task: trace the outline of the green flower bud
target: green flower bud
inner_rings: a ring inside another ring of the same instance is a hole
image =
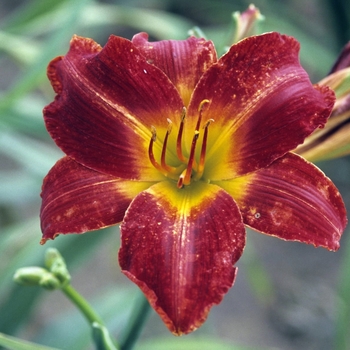
[[[52,274],[50,273],[48,273],[44,276],[43,276],[39,283],[39,285],[45,289],[49,290],[53,290],[61,288],[61,284],[59,280]]]
[[[53,275],[59,280],[62,285],[65,285],[70,283],[71,277],[66,266],[66,264],[63,258],[57,249],[53,248],[49,248],[46,252],[45,260],[45,264]]]
[[[59,262],[64,264],[64,259],[56,248],[49,248],[46,250],[45,259],[45,264],[50,271],[52,267],[55,263]]]
[[[46,269],[39,267],[33,266],[35,267],[26,267],[18,269],[15,273],[14,277],[14,281],[20,284],[31,286],[32,285],[39,285],[40,280],[47,274],[49,274],[49,273]]]
[[[20,284],[28,286],[40,286],[46,289],[52,290],[55,289],[60,288],[60,282],[55,276],[45,269],[41,267],[37,267],[27,267],[21,268],[17,270],[14,276],[14,281]]]

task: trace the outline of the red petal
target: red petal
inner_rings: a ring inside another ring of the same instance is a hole
[[[245,242],[245,232],[237,205],[229,195],[217,186],[198,182],[180,190],[172,182],[162,182],[151,187],[137,196],[128,209],[121,227],[122,244],[119,254],[119,261],[124,273],[139,286],[171,332],[179,335],[193,331],[204,322],[211,307],[219,303],[234,281],[236,270],[233,266],[242,254]]]
[[[48,131],[57,144],[66,154],[80,163],[95,170],[126,179],[157,180],[163,179],[150,163],[147,152],[149,141],[151,137],[151,126],[166,130],[167,126],[167,118],[180,122],[183,104],[175,87],[161,70],[147,62],[130,41],[112,35],[103,49],[91,40],[75,36],[72,40],[70,49],[67,55],[52,61],[48,69],[48,75],[58,95],[53,103],[44,109],[45,120]]]
[[[214,119],[215,122],[210,125],[210,136],[208,140],[205,177],[211,180],[229,179],[265,167],[288,151],[292,150],[317,128],[325,124],[333,106],[335,94],[327,88],[313,87],[306,73],[300,65],[298,57],[299,45],[295,39],[276,33],[269,33],[262,35],[248,38],[232,46],[229,52],[225,55],[205,73],[195,90],[188,111],[188,124],[192,123],[193,130],[197,119],[199,103],[207,98],[210,102],[204,108],[202,115],[204,120]]]
[[[287,240],[298,241],[328,248],[330,250],[337,250],[339,246],[339,241],[347,223],[346,210],[340,194],[332,182],[317,167],[296,155],[287,153],[284,157],[280,158],[268,167],[246,176],[229,181],[223,181],[218,183],[234,197],[240,208],[245,224],[261,232]]]
[[[125,181],[121,181],[114,177],[93,171],[81,165],[68,157],[64,157],[56,163],[45,178],[42,189],[42,204],[40,216],[43,235],[43,243],[48,239],[54,239],[58,234],[77,233],[81,233],[106,227],[121,222],[124,216],[125,212],[131,201],[137,194],[151,185],[152,183]]]
[[[167,75],[177,88],[184,102],[185,106],[187,106],[193,91],[199,80],[203,74],[217,59],[215,48],[212,42],[197,38],[191,37],[186,40],[166,40],[155,42],[148,42],[148,35],[145,33],[139,33],[133,37],[132,42],[147,59],[149,63],[153,64],[162,70]]]

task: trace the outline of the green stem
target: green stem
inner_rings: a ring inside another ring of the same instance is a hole
[[[350,290],[350,240],[348,236],[347,239],[343,244],[345,244],[342,261],[339,272],[339,279],[337,295],[336,325],[336,329],[334,343],[334,349],[340,350],[344,350],[349,349],[350,341],[349,333],[350,317],[350,306],[348,302]],[[349,234],[349,230],[346,232]]]
[[[83,314],[90,324],[96,322],[102,325],[103,325],[103,321],[101,319],[95,312],[87,301],[69,284],[67,285],[61,289],[64,294],[72,301],[74,305],[76,305]]]
[[[93,334],[93,338],[97,350],[119,350],[120,348],[116,341],[110,335],[101,318],[96,313],[92,308],[88,302],[69,284],[61,288],[62,291],[82,313],[90,324],[92,328]]]
[[[131,350],[136,342],[150,313],[151,309],[148,300],[141,293],[136,303],[133,314],[123,340],[121,343],[121,350]]]

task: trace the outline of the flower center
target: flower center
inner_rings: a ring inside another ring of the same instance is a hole
[[[208,128],[213,119],[209,119],[202,128],[203,130],[203,136],[200,153],[198,162],[195,157],[197,143],[200,133],[202,118],[202,112],[205,105],[211,101],[204,99],[200,104],[198,108],[198,117],[196,126],[192,140],[189,156],[188,157],[184,155],[182,145],[183,132],[186,115],[186,109],[184,107],[180,125],[177,136],[176,145],[176,151],[177,157],[181,164],[176,167],[171,166],[166,163],[166,156],[168,140],[170,134],[172,130],[172,121],[167,118],[168,125],[162,146],[161,158],[159,163],[155,158],[153,150],[153,146],[157,139],[157,135],[155,127],[151,126],[152,135],[150,140],[148,152],[150,161],[154,167],[166,176],[177,181],[177,187],[181,188],[186,185],[190,184],[192,179],[196,181],[201,179],[204,171],[206,150],[208,134]]]

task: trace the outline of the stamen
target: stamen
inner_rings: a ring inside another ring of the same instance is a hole
[[[199,180],[202,177],[204,169],[206,152],[207,141],[208,133],[208,128],[210,124],[211,123],[215,121],[213,119],[209,119],[204,126],[204,133],[203,138],[201,151],[200,158],[196,174],[194,178],[195,180]]]
[[[183,107],[179,129],[176,142],[176,152],[180,165],[176,167],[168,165],[166,162],[166,154],[168,146],[168,141],[172,128],[173,122],[169,119],[167,119],[168,125],[165,136],[163,141],[161,155],[159,164],[156,160],[153,151],[153,146],[157,139],[157,135],[155,127],[153,125],[151,128],[152,135],[150,140],[148,152],[150,161],[154,167],[164,175],[172,179],[178,179],[177,185],[178,189],[190,184],[192,179],[199,180],[202,176],[204,171],[209,125],[215,120],[211,119],[208,120],[203,127],[204,130],[202,143],[199,158],[199,162],[196,161],[196,150],[197,142],[199,138],[204,106],[210,102],[208,99],[203,99],[199,105],[198,110],[198,117],[192,140],[189,157],[187,157],[183,154],[182,143],[183,134],[186,115],[186,108]]]
[[[183,155],[182,148],[182,138],[184,125],[184,121],[186,116],[186,107],[183,107],[183,108],[179,130],[177,137],[177,155],[180,161],[184,163],[187,163],[188,159]]]
[[[177,169],[166,164],[166,154],[168,138],[171,132],[172,128],[172,121],[169,119],[167,119],[168,123],[168,126],[166,134],[164,139],[161,157],[161,167],[168,172],[172,173],[176,172]]]
[[[205,104],[209,103],[210,101],[207,99],[203,99],[205,100],[202,100],[198,108],[199,116],[197,121],[196,130],[199,131],[202,117],[202,112]]]
[[[201,101],[198,108],[198,112],[199,112],[203,109],[204,105],[210,102],[210,101],[211,100],[205,99]]]
[[[156,130],[154,126],[151,126],[151,130],[152,134],[151,139],[149,144],[148,155],[149,153],[149,158],[152,164],[155,168],[163,173],[162,167],[160,165],[155,159],[153,151],[153,145],[157,138]]]

